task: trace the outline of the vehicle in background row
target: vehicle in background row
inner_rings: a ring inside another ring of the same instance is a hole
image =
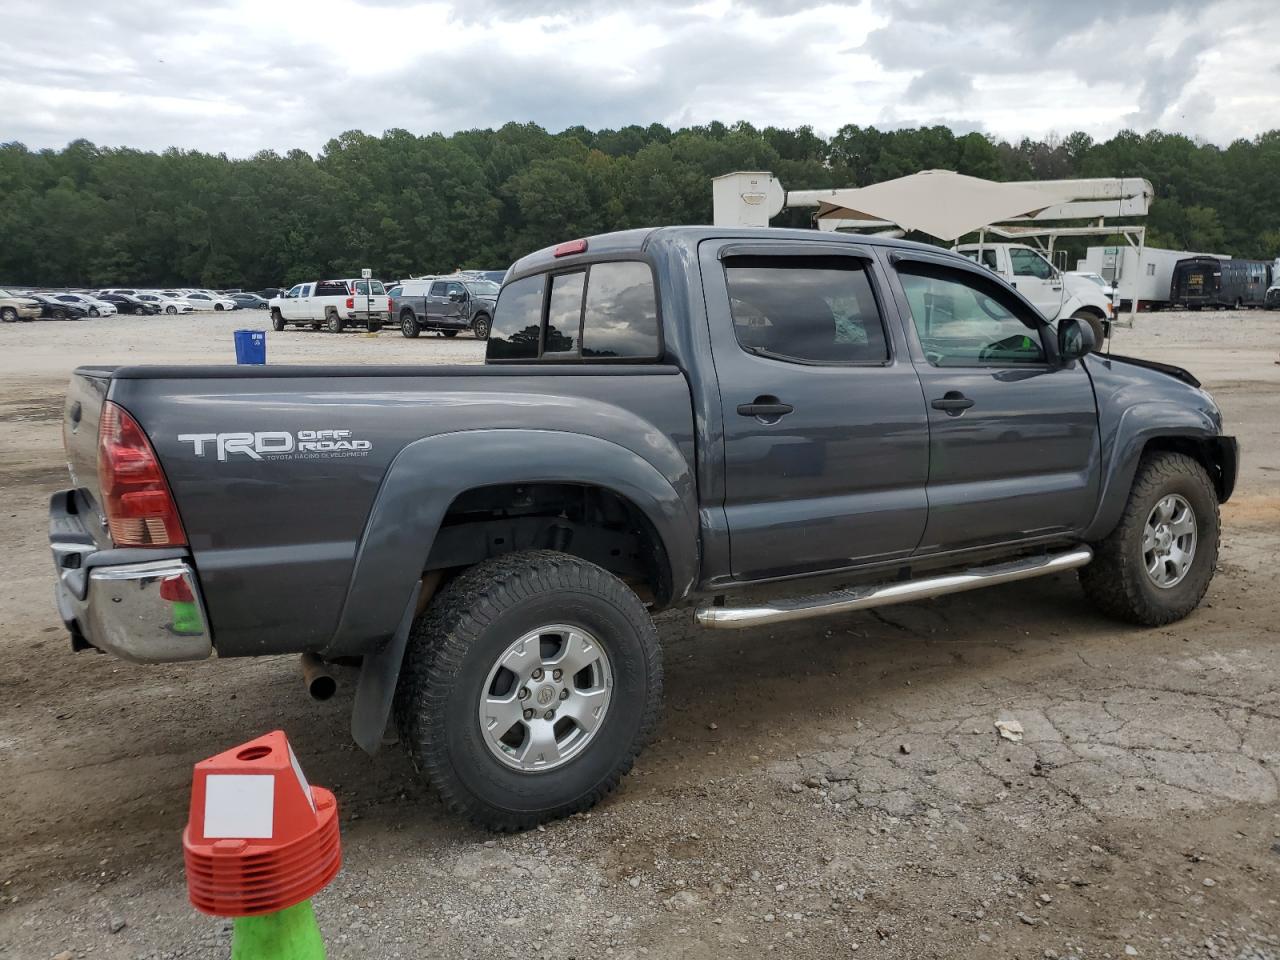
[[[507,272],[506,270],[465,270],[458,272],[458,275],[474,279],[485,280],[501,285]]]
[[[287,293],[287,288],[266,287],[256,292],[259,296],[268,301],[273,298],[283,296]]]
[[[41,305],[40,319],[68,320],[84,320],[90,318],[89,307],[85,304],[75,301],[67,302],[48,294],[33,293],[28,295]]]
[[[289,324],[309,326],[313,331],[323,327],[332,333],[339,333],[351,325],[365,326],[370,332],[379,332],[390,315],[390,301],[380,280],[340,279],[315,281],[295,285],[284,297],[272,298],[269,303],[273,328],[280,332]]]
[[[143,303],[156,306],[158,312],[162,312],[168,315],[187,314],[194,312],[194,307],[189,301],[162,293],[146,292],[138,292],[135,297]]]
[[[1170,294],[1170,300],[1176,305],[1182,305],[1191,310],[1207,307],[1233,308],[1266,306],[1266,292],[1272,281],[1272,262],[1238,259],[1223,260],[1213,257],[1198,256],[1180,260],[1174,268]]]
[[[1186,617],[1204,598],[1219,559],[1220,507],[1233,493],[1239,452],[1213,399],[1185,369],[1094,352],[1093,325],[1070,315],[1051,323],[1025,295],[971,260],[921,243],[802,230],[675,227],[633,230],[572,241],[519,259],[501,290],[484,366],[79,367],[68,386],[63,430],[74,486],[51,497],[49,525],[59,611],[76,649],[94,647],[145,663],[305,652],[308,660],[361,661],[351,725],[357,744],[377,750],[391,714],[414,764],[453,809],[494,830],[522,829],[589,808],[615,787],[654,732],[661,712],[662,654],[651,612],[698,600],[694,621],[711,628],[764,627],[1072,570],[1100,610],[1135,624],[1160,627]],[[998,596],[996,604],[1036,602],[1035,591]]]
[[[133,296],[141,292],[140,290],[129,288],[110,288],[106,289],[97,290],[98,295],[109,294],[117,294]]]
[[[51,294],[54,298],[65,303],[80,304],[87,309],[89,316],[94,317],[115,315],[117,310],[114,304],[96,297],[73,293]]]
[[[160,313],[162,308],[159,303],[145,302],[137,296],[121,294],[102,294],[99,298],[113,305],[120,314],[145,315],[154,315]]]
[[[245,292],[236,292],[228,295],[230,299],[236,302],[237,308],[244,309],[268,309],[268,301],[257,294]]]
[[[1152,247],[1138,248],[1127,245],[1088,247],[1084,258],[1077,261],[1077,271],[1098,273],[1117,290],[1116,309],[1128,311],[1135,308],[1139,312],[1163,309],[1172,306],[1170,298],[1174,269],[1180,260],[1197,256],[1226,261],[1228,256],[1188,251],[1178,251]]]
[[[0,322],[9,323],[34,320],[40,317],[42,312],[42,304],[34,298],[29,296],[16,294],[0,287]]]
[[[1090,280],[1064,273],[1056,268],[1034,247],[1012,243],[962,244],[953,248],[958,253],[981,264],[1001,276],[1031,302],[1050,322],[1069,317],[1087,320],[1093,327],[1096,341],[1101,345],[1114,314],[1113,302]]]
[[[237,305],[236,301],[230,298],[220,296],[208,291],[195,290],[191,291],[181,291],[182,298],[188,301],[197,312],[223,311],[235,309]]]
[[[392,310],[404,337],[417,337],[422,330],[436,330],[446,337],[455,337],[460,330],[470,330],[477,339],[486,340],[490,332],[495,304],[501,286],[488,280],[456,275],[448,277],[407,280],[401,284],[399,293],[392,299]]]
[[[1114,286],[1098,273],[1078,270],[1076,271],[1066,271],[1066,275],[1081,277],[1092,282],[1101,289],[1105,297],[1111,302],[1113,316],[1118,308],[1118,294]]]

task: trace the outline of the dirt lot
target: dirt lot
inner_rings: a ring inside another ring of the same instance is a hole
[[[1205,605],[1187,621],[1158,631],[1122,628],[1092,612],[1070,575],[872,613],[728,635],[698,633],[685,610],[662,616],[669,692],[661,734],[622,789],[595,811],[521,836],[489,837],[447,816],[396,747],[370,759],[349,743],[350,682],[326,705],[307,701],[292,658],[143,667],[71,651],[53,609],[44,517],[47,494],[67,482],[60,449],[60,394],[75,363],[230,360],[232,330],[247,318],[121,320],[0,327],[0,541],[6,545],[0,617],[0,957],[225,958],[229,926],[194,913],[185,900],[180,844],[193,761],[278,726],[287,730],[312,781],[335,789],[341,806],[345,869],[315,903],[333,957],[881,957],[886,958],[1203,956],[1252,960],[1280,958],[1280,597],[1275,577],[1280,531],[1280,314],[1151,314],[1118,336],[1116,349],[1186,365],[1207,381],[1244,448],[1237,497],[1225,508],[1222,564]],[[269,360],[400,362],[479,360],[474,340],[293,332],[269,335]],[[993,722],[1018,718],[1027,730],[1022,744],[999,739]]]

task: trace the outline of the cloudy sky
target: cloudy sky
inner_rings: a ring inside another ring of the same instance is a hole
[[[172,145],[244,156],[265,148],[318,150],[329,137],[349,129],[443,132],[532,120],[554,131],[578,123],[594,128],[661,122],[672,126],[743,119],[759,126],[808,124],[826,134],[847,123],[892,127],[936,123],[1013,138],[1083,130],[1103,138],[1123,127],[1172,129],[1222,144],[1280,126],[1280,0],[710,0],[482,0],[420,3],[407,0],[5,0],[0,35],[0,141],[18,140],[34,147],[58,147],[75,138],[158,150]]]

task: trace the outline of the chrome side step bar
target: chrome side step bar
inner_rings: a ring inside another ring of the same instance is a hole
[[[1086,545],[1065,553],[1029,558],[974,568],[954,573],[921,579],[841,589],[825,594],[783,599],[760,605],[732,607],[703,604],[696,609],[695,618],[700,626],[718,629],[734,629],[781,623],[896,604],[1028,579],[1084,566],[1093,558],[1093,551]]]

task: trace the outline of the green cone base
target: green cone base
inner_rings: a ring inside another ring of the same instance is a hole
[[[310,899],[275,913],[261,916],[239,917],[234,919],[231,960],[325,960],[326,955],[323,942]]]

